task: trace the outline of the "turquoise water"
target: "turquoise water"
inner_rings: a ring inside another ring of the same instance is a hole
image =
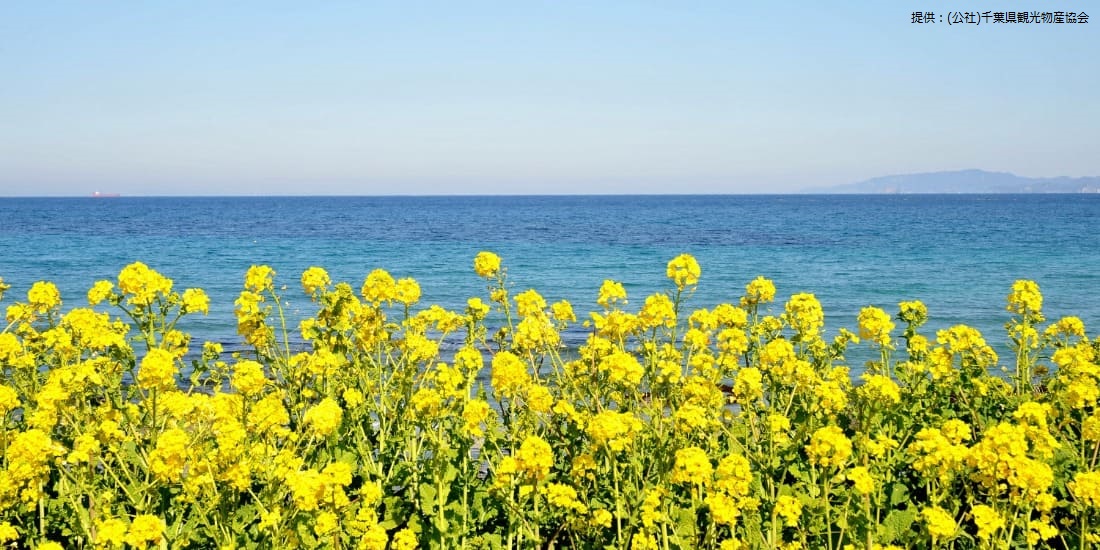
[[[139,259],[175,280],[176,288],[204,287],[213,299],[210,316],[189,319],[181,328],[233,349],[238,342],[232,310],[248,266],[264,262],[277,270],[277,284],[285,284],[293,316],[312,313],[297,281],[303,269],[315,264],[326,268],[335,280],[349,281],[357,290],[368,272],[381,266],[397,277],[414,276],[421,284],[424,302],[460,309],[469,296],[484,295],[484,283],[472,273],[472,259],[479,250],[492,250],[503,256],[516,292],[535,287],[549,300],[570,299],[579,312],[592,309],[599,284],[606,278],[622,281],[631,295],[630,307],[639,307],[649,293],[668,289],[665,262],[684,251],[696,255],[704,272],[690,308],[737,300],[746,282],[762,274],[778,285],[776,312],[791,293],[812,292],[822,301],[830,333],[842,326],[854,328],[857,311],[869,304],[894,312],[900,300],[922,299],[930,309],[930,330],[964,322],[979,328],[990,342],[1003,350],[1004,299],[1014,279],[1029,278],[1041,284],[1048,318],[1079,315],[1094,335],[1100,328],[1100,195],[932,195],[864,196],[778,196],[371,197],[124,198],[0,199],[0,276],[13,287],[4,303],[21,300],[34,280],[53,280],[61,289],[66,308],[86,305],[85,292],[96,279],[114,279],[122,266]],[[566,336],[574,344],[585,336],[580,328]]]

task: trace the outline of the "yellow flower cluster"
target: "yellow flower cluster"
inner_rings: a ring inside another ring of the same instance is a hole
[[[860,312],[858,317],[859,333],[860,338],[872,341],[883,347],[889,347],[891,343],[891,338],[890,333],[895,326],[891,319],[890,315],[880,308],[874,307],[865,307]]]
[[[172,280],[164,276],[140,262],[136,262],[123,268],[118,277],[118,288],[128,299],[129,303],[137,306],[146,307],[151,305],[158,295],[163,296],[168,295],[171,291],[173,284]]]
[[[697,485],[702,485],[710,482],[713,472],[713,467],[705,450],[694,446],[678,450],[675,454],[675,459],[670,480],[674,483],[683,483]]]
[[[1038,286],[1034,281],[1026,280],[1018,280],[1013,283],[1011,291],[1007,298],[1008,305],[1007,310],[1011,312],[1023,315],[1034,314],[1040,314],[1042,307],[1043,298]]]
[[[486,278],[491,278],[496,276],[501,271],[502,261],[500,257],[492,252],[482,251],[477,254],[474,260],[474,271],[479,277]]]
[[[953,516],[943,509],[937,506],[925,507],[921,512],[921,515],[928,531],[934,541],[950,539],[954,537],[958,529],[958,526]]]
[[[841,428],[833,424],[816,430],[805,448],[808,457],[811,464],[826,468],[838,468],[843,466],[851,456],[853,451],[851,440],[846,436]]]
[[[1017,371],[1003,374],[997,354],[977,330],[960,324],[936,332],[934,343],[918,330],[929,319],[921,301],[898,304],[907,355],[892,357],[894,321],[882,308],[865,307],[856,319],[859,335],[840,327],[827,341],[822,304],[811,294],[796,294],[783,306],[774,305],[775,284],[761,276],[748,284],[740,302],[685,310],[702,270],[686,253],[668,262],[666,288],[628,310],[626,283],[608,280],[598,288],[596,311],[582,328],[569,301],[550,303],[534,288],[514,294],[500,256],[482,251],[473,263],[488,288],[458,311],[422,304],[420,284],[379,269],[369,271],[359,292],[315,265],[302,272],[300,284],[317,314],[296,321],[303,342],[288,341],[282,320],[299,312],[280,296],[271,266],[251,266],[234,306],[244,346],[228,356],[217,342],[191,347],[187,315],[210,311],[210,298],[200,289],[172,292],[173,282],[140,262],[123,268],[117,282],[99,280],[88,292],[90,307],[62,310],[62,297],[52,282],[32,283],[25,302],[9,305],[0,348],[0,547],[236,547],[393,549],[554,545],[582,548],[896,548],[952,546],[962,549],[1038,546],[1090,547],[1100,542],[1095,524],[1100,510],[1100,370],[1098,342],[1076,316],[1043,325],[1039,288],[1028,280],[1012,285],[1008,331]],[[844,357],[868,352],[877,358],[862,372]]]
[[[667,277],[681,290],[687,287],[693,287],[697,285],[702,270],[694,257],[688,254],[682,254],[668,262],[666,272]]]
[[[792,296],[785,306],[785,321],[803,338],[816,338],[824,324],[824,313],[820,303],[813,294],[801,293]]]
[[[772,302],[775,296],[776,288],[772,281],[761,276],[758,277],[746,285],[746,294],[741,300],[742,306],[751,307]]]

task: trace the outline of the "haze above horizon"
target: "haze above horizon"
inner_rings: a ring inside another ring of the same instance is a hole
[[[1095,18],[1087,24],[911,24],[912,10],[946,13],[963,7],[937,1],[918,6],[864,1],[834,7],[796,1],[746,7],[707,1],[681,5],[651,2],[558,3],[528,2],[300,4],[288,2],[109,4],[63,2],[8,4],[0,12],[0,196],[89,196],[94,190],[125,195],[259,195],[784,193],[896,174],[977,168],[1033,176],[1099,176],[1100,74],[1092,68],[1100,49]],[[1100,16],[1100,1],[990,7],[1019,10],[1074,10]]]

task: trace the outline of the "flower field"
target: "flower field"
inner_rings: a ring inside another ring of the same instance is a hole
[[[687,254],[667,263],[668,291],[629,300],[622,284],[605,280],[588,315],[577,314],[568,302],[549,303],[534,289],[513,289],[500,257],[484,251],[473,260],[473,274],[485,280],[486,294],[470,298],[463,312],[421,304],[418,282],[375,269],[357,289],[313,266],[298,281],[317,313],[290,327],[272,268],[253,265],[235,304],[238,332],[251,351],[228,355],[215,343],[197,343],[177,327],[211,307],[202,289],[174,289],[172,280],[139,262],[123,268],[116,281],[96,281],[87,293],[88,307],[70,307],[51,282],[35,282],[22,302],[8,304],[0,350],[0,548],[614,548],[618,549],[757,548],[1090,548],[1100,541],[1100,338],[1090,341],[1080,318],[1044,319],[1038,285],[1018,280],[1009,291],[1004,319],[1013,357],[999,357],[981,334],[962,324],[930,335],[920,331],[930,313],[919,301],[901,302],[896,313],[867,306],[848,329],[826,332],[821,304],[809,293],[778,301],[774,283],[760,276],[726,304],[692,304],[702,268]],[[844,355],[855,346],[868,346],[876,360],[853,372]],[[565,350],[560,335],[568,326],[589,335],[579,350]],[[310,344],[304,351],[290,348],[292,332]],[[440,353],[443,340],[463,342],[456,352]]]

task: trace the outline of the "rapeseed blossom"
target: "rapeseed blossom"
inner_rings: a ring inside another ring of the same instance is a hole
[[[952,515],[943,509],[937,506],[933,506],[922,509],[921,514],[926,527],[934,542],[953,538],[958,530],[958,526]]]
[[[491,278],[496,276],[501,270],[502,263],[501,258],[492,252],[482,251],[477,254],[474,260],[474,271],[479,277],[486,278]]]
[[[844,434],[843,430],[837,426],[831,425],[819,429],[815,431],[809,443],[805,448],[808,457],[811,464],[827,468],[843,466],[852,454],[852,443]]]
[[[895,326],[891,319],[890,315],[880,308],[874,307],[865,307],[860,312],[858,318],[860,338],[872,341],[882,347],[890,347],[891,339],[890,333]]]
[[[331,398],[326,398],[317,405],[309,409],[306,413],[304,419],[305,423],[310,426],[311,430],[320,436],[324,437],[333,434],[342,422],[343,416],[343,410],[335,400]]]
[[[1043,298],[1038,286],[1034,281],[1026,280],[1018,280],[1013,283],[1011,291],[1007,298],[1008,303],[1007,310],[1011,312],[1023,315],[1026,314],[1039,314],[1041,310]]]
[[[1004,517],[993,508],[984,504],[980,504],[975,506],[971,509],[971,513],[974,523],[977,528],[977,534],[979,539],[989,539],[995,535],[999,530],[1004,528],[1006,524]]]
[[[803,505],[801,501],[793,496],[786,495],[782,495],[776,498],[774,513],[783,519],[786,526],[791,527],[797,527],[803,510]]]
[[[682,254],[668,262],[666,272],[667,277],[673,281],[677,288],[681,290],[687,287],[693,287],[697,285],[701,273],[701,269],[694,257],[688,254]]]
[[[713,467],[707,454],[703,449],[694,446],[678,450],[675,454],[675,460],[670,480],[674,483],[683,483],[695,485],[702,485],[710,482],[713,471]]]
[[[775,299],[776,287],[772,281],[761,276],[758,277],[746,285],[746,294],[741,300],[741,306],[755,306],[762,304],[769,303]]]
[[[1073,480],[1066,484],[1075,499],[1090,508],[1100,508],[1100,471],[1091,471],[1087,472],[1080,472],[1075,475]]]
[[[318,312],[298,322],[303,343],[285,342],[288,308],[269,266],[250,267],[234,309],[243,346],[229,356],[219,343],[191,343],[186,315],[210,311],[210,298],[197,287],[174,293],[172,280],[137,262],[121,270],[117,283],[99,280],[88,293],[90,307],[65,310],[56,286],[44,281],[32,284],[25,303],[9,304],[0,346],[0,547],[58,547],[58,532],[94,548],[208,546],[401,548],[553,544],[575,547],[738,549],[816,547],[891,549],[951,544],[961,550],[1052,542],[1073,547],[1096,544],[1100,481],[1092,460],[1100,440],[1100,349],[1079,318],[1067,317],[1043,326],[1039,288],[1027,280],[1013,286],[1007,326],[1017,370],[1011,378],[998,375],[999,358],[978,330],[959,324],[927,336],[917,331],[929,318],[921,301],[901,302],[894,320],[879,308],[867,307],[854,320],[859,332],[825,326],[821,305],[812,294],[797,294],[776,312],[774,283],[759,276],[739,302],[702,307],[689,303],[701,271],[687,254],[669,261],[668,280],[635,309],[628,308],[624,283],[608,280],[600,287],[591,321],[573,328],[579,312],[566,300],[550,304],[533,288],[513,295],[499,256],[485,251],[473,266],[488,286],[459,312],[420,302],[420,283],[377,269],[369,272],[359,294],[315,265],[301,274],[301,289]],[[861,344],[878,356],[855,386],[846,359]],[[906,357],[892,358],[894,321],[903,323]],[[562,346],[566,329],[585,336],[576,350]]]

